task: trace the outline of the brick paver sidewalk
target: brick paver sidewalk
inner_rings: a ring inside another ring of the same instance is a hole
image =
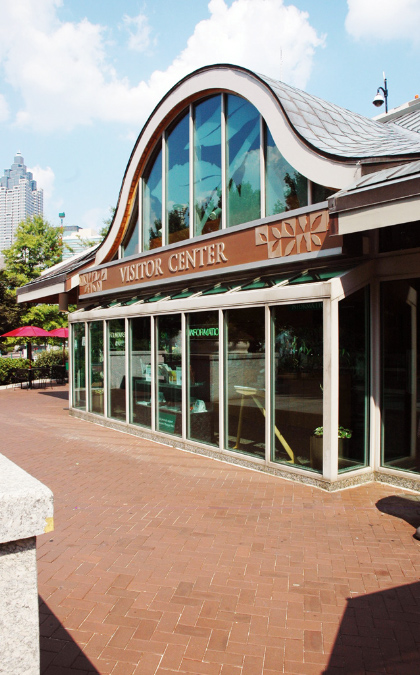
[[[417,496],[379,483],[331,494],[119,433],[68,416],[65,387],[43,390],[9,390],[0,392],[1,443],[0,451],[50,487],[55,495],[55,532],[38,538],[39,588],[41,601],[42,671],[46,675],[97,673],[119,675],[166,675],[177,673],[200,675],[349,674],[397,673],[403,675],[420,673],[420,543],[413,539],[414,526],[420,523]]]

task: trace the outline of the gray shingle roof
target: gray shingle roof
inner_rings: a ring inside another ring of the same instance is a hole
[[[285,84],[262,75],[258,76],[269,86],[281,104],[292,126],[308,144],[325,154],[339,158],[357,159],[393,156],[420,155],[420,138],[416,130],[420,131],[420,112],[417,120],[412,119],[412,125],[392,122],[384,124],[352,112]]]
[[[365,188],[369,188],[378,185],[407,178],[412,178],[420,175],[420,160],[417,161],[382,170],[371,174],[366,175],[336,194],[350,192]]]
[[[420,109],[407,114],[402,117],[393,120],[396,125],[417,133],[420,133]]]

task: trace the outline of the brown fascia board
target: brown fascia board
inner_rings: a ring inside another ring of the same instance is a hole
[[[405,199],[417,196],[420,196],[420,176],[409,180],[390,182],[380,185],[363,188],[354,191],[350,191],[330,197],[328,200],[329,210],[330,214],[337,214],[343,212],[387,203],[393,201]]]

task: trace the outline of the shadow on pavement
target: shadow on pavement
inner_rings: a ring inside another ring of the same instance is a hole
[[[378,510],[382,512],[404,520],[416,530],[420,527],[420,496],[407,494],[408,495],[394,495],[379,500],[376,504]],[[416,531],[413,535],[417,540],[418,536]],[[420,671],[420,663],[419,665],[419,673]]]
[[[349,599],[339,629],[327,668],[323,671],[324,675],[363,675],[367,673],[387,673],[387,675],[417,675],[420,671],[420,582]]]
[[[44,395],[51,396],[57,398],[63,399],[68,401],[69,397],[69,395],[68,391],[57,391],[49,390],[51,391],[43,390],[45,391],[40,391],[37,393]]]
[[[40,642],[40,647],[41,675],[88,675],[99,675],[99,673],[65,629],[59,620],[39,595]]]

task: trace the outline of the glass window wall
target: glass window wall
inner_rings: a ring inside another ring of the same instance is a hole
[[[226,311],[226,355],[225,362],[226,374],[225,395],[226,447],[261,458],[265,458],[265,412],[266,406],[265,383],[265,308],[245,308]]]
[[[187,403],[188,417],[188,429],[187,434],[190,439],[213,445],[218,445],[219,439],[219,338],[218,311],[192,313],[188,316],[187,327],[188,381],[188,399]]]
[[[156,406],[157,413],[156,428],[160,431],[179,436],[182,435],[182,349],[181,314],[160,316],[157,321],[157,338],[158,352],[157,356],[156,393],[157,397]]]
[[[187,114],[168,132],[167,143],[167,204],[168,243],[171,244],[189,238],[189,119],[189,114]]]
[[[126,417],[125,384],[125,319],[115,319],[108,322],[108,413],[110,417],[125,421]]]
[[[383,465],[395,469],[402,469],[420,474],[420,387],[418,366],[419,362],[419,319],[418,304],[420,289],[420,279],[407,279],[403,280],[383,282],[381,288],[382,377],[382,457]]]
[[[127,257],[138,253],[139,249],[139,212],[138,197],[137,195],[135,201],[130,219],[130,223],[123,243],[122,250],[122,257]]]
[[[339,471],[365,466],[368,460],[369,435],[369,288],[367,287],[341,300],[339,305],[339,430],[338,467]]]
[[[139,317],[131,320],[130,323],[131,330],[130,371],[132,386],[131,395],[131,405],[130,422],[151,428],[151,402],[152,380],[151,349],[151,330],[150,317]]]
[[[233,95],[227,95],[227,197],[227,226],[232,226],[259,218],[261,213],[260,198],[260,115],[254,106],[244,99]]]
[[[161,149],[153,160],[151,166],[145,176],[143,182],[143,250],[150,250],[162,246],[162,153]]]
[[[73,359],[73,407],[79,409],[86,409],[86,368],[85,339],[85,323],[76,323],[72,325]]]
[[[221,95],[209,98],[195,106],[194,113],[194,195],[195,220],[194,231],[196,236],[221,229],[222,201],[221,145]]]
[[[323,444],[322,431],[323,417],[323,313],[322,302],[281,305],[272,309],[273,331],[272,354],[273,400],[272,457],[273,461],[291,463],[306,469],[310,468],[322,472]]]
[[[266,188],[266,215],[269,216],[309,205],[308,204],[308,179],[298,172],[287,162],[278,149],[276,145],[269,129],[265,125]]]
[[[104,325],[102,321],[96,321],[88,324],[89,350],[89,411],[98,414],[104,415]]]

